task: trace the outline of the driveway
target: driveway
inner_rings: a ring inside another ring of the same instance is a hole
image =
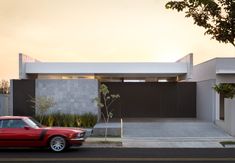
[[[186,118],[157,119],[153,119],[123,119],[123,146],[128,147],[191,147],[197,147],[201,148],[208,147],[223,147],[219,143],[220,141],[231,140],[235,139],[222,130],[212,123],[200,121],[196,119]]]

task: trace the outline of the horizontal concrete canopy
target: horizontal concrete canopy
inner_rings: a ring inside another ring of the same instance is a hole
[[[235,69],[233,70],[229,70],[223,69],[225,70],[219,69],[221,70],[217,70],[216,73],[217,74],[235,74]]]
[[[235,58],[216,58],[216,74],[235,74]]]
[[[115,74],[119,76],[123,76],[123,74],[131,75],[133,76],[140,75],[144,76],[144,74],[154,75],[156,76],[157,75],[162,76],[163,74],[171,76],[174,76],[187,74],[187,63],[179,63],[181,62],[175,63],[57,63],[41,62],[38,62],[34,63],[26,63],[26,67],[25,68],[26,74],[87,74],[96,75],[94,74],[106,75]]]

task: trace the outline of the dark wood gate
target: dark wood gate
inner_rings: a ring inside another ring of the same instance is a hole
[[[129,82],[130,83],[122,82],[104,82],[109,88],[111,92],[115,94],[117,93],[120,95],[120,99],[114,103],[111,107],[114,111],[114,117],[117,118],[124,117],[128,118],[147,117],[172,118],[182,117],[196,117],[196,82],[174,82],[176,83],[171,82],[167,83],[147,82],[140,83],[142,82],[135,83]]]
[[[33,107],[34,104],[31,101],[32,98],[35,98],[35,80],[13,80],[13,115],[27,116],[31,116],[35,115],[35,110]]]

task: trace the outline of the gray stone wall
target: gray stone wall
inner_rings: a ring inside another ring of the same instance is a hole
[[[10,114],[8,114],[9,110],[9,95],[1,94],[0,95],[0,116],[5,116]]]
[[[91,113],[99,115],[98,114],[98,109],[93,99],[98,96],[98,81],[94,79],[74,79],[70,80],[36,80],[35,96],[36,98],[42,96],[52,97],[56,103],[54,107],[50,108],[50,112],[57,112],[75,114],[82,114],[90,112]]]

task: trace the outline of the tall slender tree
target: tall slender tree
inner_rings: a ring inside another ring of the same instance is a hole
[[[105,141],[107,141],[108,127],[109,120],[113,117],[113,113],[111,109],[110,111],[110,107],[119,97],[120,99],[120,95],[118,94],[110,94],[110,92],[108,88],[105,84],[101,84],[100,88],[99,89],[100,96],[96,98],[95,97],[95,102],[96,102],[98,107],[99,107],[101,114],[102,117],[105,123],[105,134],[104,132]]]

